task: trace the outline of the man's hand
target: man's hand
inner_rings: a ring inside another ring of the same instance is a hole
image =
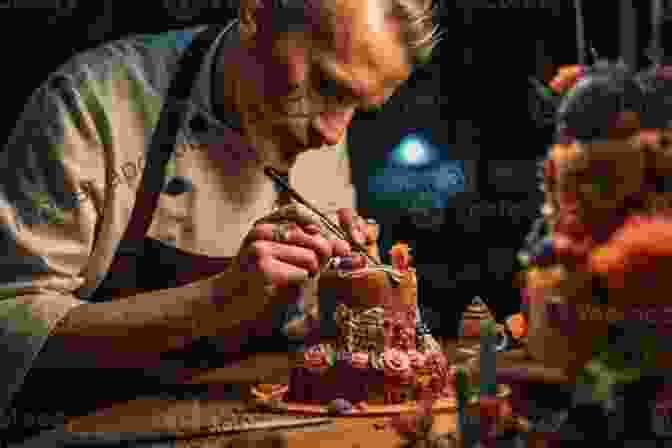
[[[250,281],[276,289],[285,289],[300,285],[310,278],[318,274],[333,256],[345,257],[351,254],[350,244],[345,241],[338,239],[324,230],[318,216],[300,204],[291,204],[276,211],[270,215],[259,220],[245,239],[236,260],[238,270]]]
[[[307,331],[305,317],[318,318],[318,276],[327,266],[332,257],[342,257],[341,263],[355,269],[365,267],[367,263],[364,255],[352,253],[350,244],[328,230],[317,215],[304,206],[296,203],[284,207],[257,221],[245,239],[231,269],[216,277],[214,303],[224,311],[238,306],[245,310],[244,314],[255,320],[255,324],[263,326],[271,320],[265,311],[273,311],[276,305],[299,304],[303,309],[305,318],[285,324],[287,332],[297,336]],[[342,211],[343,218],[340,223],[355,234],[353,239],[363,241],[364,235],[360,226],[363,222],[350,211]]]
[[[340,226],[357,242],[361,244],[367,248],[368,255],[380,263],[381,259],[378,246],[378,240],[380,228],[376,222],[372,220],[366,220],[358,215],[353,209],[339,209],[337,213]]]
[[[362,245],[366,244],[367,227],[365,219],[356,214],[355,210],[348,208],[344,208],[337,211],[340,226],[345,230],[347,234],[351,236],[353,240]]]

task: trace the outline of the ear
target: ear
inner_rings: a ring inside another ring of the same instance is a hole
[[[258,21],[259,11],[263,6],[264,0],[240,0],[239,13],[239,20],[240,36],[243,41],[249,41],[254,40],[258,30]]]

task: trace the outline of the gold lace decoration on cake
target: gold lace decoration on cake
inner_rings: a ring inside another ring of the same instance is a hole
[[[338,330],[338,339],[337,343],[339,347],[343,347],[347,352],[359,352],[382,351],[384,344],[384,310],[380,307],[376,307],[357,312],[342,303],[337,305],[335,313],[335,319]]]
[[[417,336],[416,339],[417,351],[421,353],[444,352],[439,344],[434,338],[433,336],[429,335],[425,335],[423,336]]]

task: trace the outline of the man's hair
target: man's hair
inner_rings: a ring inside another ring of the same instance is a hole
[[[439,3],[434,4],[433,0],[390,0],[392,4],[392,14],[398,19],[401,26],[405,44],[416,55],[416,59],[422,59],[430,54],[433,49],[440,41],[443,33],[439,31],[440,27],[436,22],[438,21]]]
[[[443,34],[438,23],[439,4],[432,0],[382,0],[387,2],[388,14],[397,19],[401,29],[403,41],[413,58],[415,63],[422,63],[428,58],[434,48],[440,41]],[[282,33],[300,29],[314,21],[316,17],[322,16],[326,12],[324,6],[324,0],[271,0],[273,21],[273,31]],[[366,1],[372,0],[362,0],[362,4]]]

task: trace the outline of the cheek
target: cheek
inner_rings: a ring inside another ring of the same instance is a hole
[[[266,81],[269,91],[272,95],[286,96],[292,94],[292,86],[300,86],[304,85],[307,79],[308,65],[308,58],[305,50],[300,48],[296,45],[287,44],[287,47],[281,49],[274,55],[272,64],[266,71],[269,75],[266,76]]]
[[[297,48],[290,48],[287,55],[286,81],[291,85],[303,84],[307,81],[308,65],[308,58],[304,50]]]
[[[334,34],[333,39],[334,49],[338,58],[345,61],[352,61],[355,56],[352,35],[353,31],[352,26],[348,26],[347,19],[342,18],[338,18],[333,27]]]

